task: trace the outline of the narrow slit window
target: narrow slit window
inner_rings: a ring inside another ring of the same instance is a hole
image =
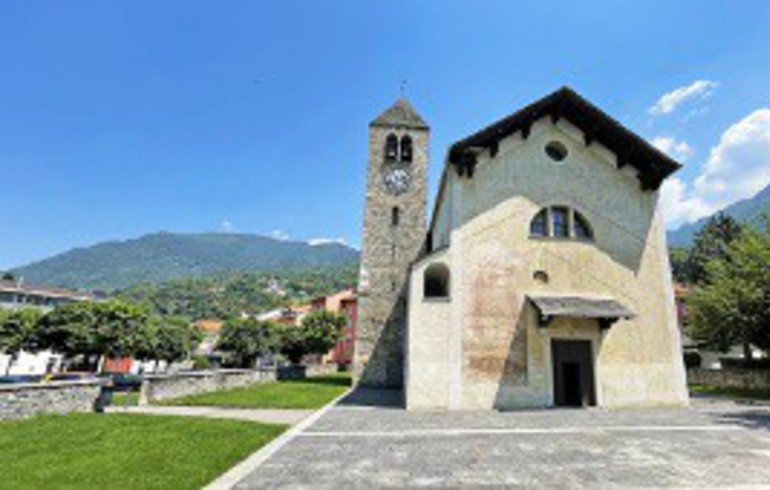
[[[398,226],[400,223],[400,208],[396,206],[392,208],[391,213],[391,225],[394,226]]]

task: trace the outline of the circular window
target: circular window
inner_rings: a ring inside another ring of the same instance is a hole
[[[557,141],[550,141],[545,147],[545,153],[553,160],[557,162],[561,162],[567,157],[568,151],[565,145]]]
[[[549,282],[549,278],[548,274],[544,271],[540,270],[534,272],[533,277],[533,278],[537,283],[542,284],[546,284]]]

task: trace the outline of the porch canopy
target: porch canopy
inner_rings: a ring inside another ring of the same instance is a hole
[[[575,318],[591,318],[599,320],[599,324],[602,329],[608,328],[619,319],[627,319],[632,318],[636,315],[630,310],[617,301],[611,298],[601,298],[585,296],[530,295],[529,295],[528,298],[539,314],[539,326],[546,327],[556,316]]]

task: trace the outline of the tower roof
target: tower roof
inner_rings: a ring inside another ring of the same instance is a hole
[[[416,111],[406,98],[401,97],[389,108],[382,113],[370,123],[370,126],[403,127],[417,129],[429,129],[428,125]]]

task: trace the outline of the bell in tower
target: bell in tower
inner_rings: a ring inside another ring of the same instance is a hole
[[[426,233],[426,212],[429,127],[405,98],[401,98],[372,122],[369,128],[369,157],[359,287],[359,323],[355,347],[355,374],[359,384],[366,386],[403,387],[404,345],[407,318],[408,275],[411,264],[418,256],[424,244]]]

